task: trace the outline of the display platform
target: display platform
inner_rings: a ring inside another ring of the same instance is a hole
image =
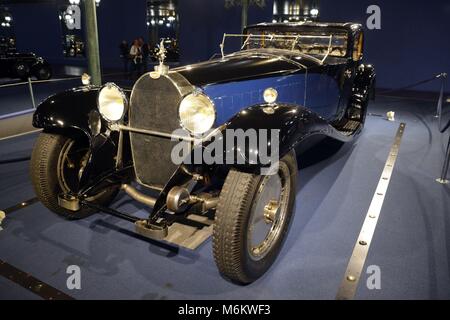
[[[405,98],[380,96],[370,107],[365,130],[357,141],[335,150],[326,145],[320,148],[321,159],[305,156],[300,169],[295,210],[295,218],[280,257],[264,277],[249,286],[239,286],[226,281],[219,274],[214,263],[210,239],[195,250],[183,249],[169,244],[147,239],[135,234],[129,223],[104,214],[96,214],[85,220],[73,222],[63,220],[51,213],[40,203],[19,205],[35,197],[28,176],[28,161],[0,164],[0,210],[11,208],[2,224],[0,234],[0,259],[76,299],[335,299],[338,290],[400,123],[405,123],[406,127],[395,167],[370,249],[356,293],[355,299],[450,299],[450,185],[440,185],[434,180],[440,176],[448,135],[439,134],[435,115],[436,101],[411,97]],[[25,158],[30,154],[36,134],[0,141],[0,161]],[[5,278],[0,276],[0,299],[40,299],[37,295]],[[113,207],[144,216],[144,207],[121,193]],[[81,268],[81,290],[69,290],[66,285],[67,277],[66,268],[75,264]],[[366,283],[370,275],[366,273],[368,266],[379,266],[382,288],[369,290]],[[396,111],[395,122],[386,121],[385,116],[388,111]]]

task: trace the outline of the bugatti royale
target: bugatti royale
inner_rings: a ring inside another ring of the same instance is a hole
[[[136,232],[150,238],[164,240],[172,226],[173,216],[182,216],[193,210],[201,215],[212,214],[214,221],[212,234],[213,254],[220,273],[227,279],[243,284],[251,283],[263,275],[273,263],[280,251],[294,213],[299,157],[300,151],[325,139],[347,143],[357,137],[363,128],[369,101],[373,94],[375,71],[373,66],[363,63],[364,36],[362,26],[354,23],[302,23],[260,24],[247,27],[243,34],[224,34],[220,56],[211,60],[174,69],[164,65],[164,49],[159,52],[160,65],[137,80],[130,92],[112,83],[101,86],[87,85],[51,96],[38,107],[33,119],[33,126],[43,129],[35,145],[31,162],[31,177],[37,197],[50,211],[69,219],[80,219],[99,211],[115,215],[134,223]],[[148,209],[148,218],[144,219],[113,209],[112,202],[121,190]],[[217,158],[231,158],[240,161],[194,161],[196,151],[204,151],[222,141],[223,146],[210,152]],[[181,162],[174,161],[174,150],[181,144],[188,149]],[[229,131],[244,133],[244,138],[226,135]],[[256,134],[258,143],[250,144],[250,133]],[[262,157],[263,152],[270,152],[277,157]],[[237,146],[238,140],[244,140],[244,150]],[[270,131],[270,139],[261,135]]]

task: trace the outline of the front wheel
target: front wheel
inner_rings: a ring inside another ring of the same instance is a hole
[[[27,63],[21,62],[19,62],[15,64],[13,68],[14,75],[24,81],[26,81],[30,75],[30,68]]]
[[[72,193],[79,189],[79,181],[90,157],[89,144],[82,139],[74,139],[63,135],[47,133],[41,133],[37,139],[32,154],[30,166],[31,181],[36,194],[43,205],[53,212],[68,219],[80,219],[89,216],[96,211],[83,205],[79,211],[74,212],[61,207],[58,202],[58,195],[63,194]],[[114,187],[106,189],[91,197],[87,200],[106,206],[114,199],[118,192],[118,187]]]
[[[293,213],[293,207],[295,202],[296,190],[297,164],[295,154],[291,152],[280,161],[277,173],[269,176],[263,176],[245,173],[230,169],[219,198],[213,232],[213,250],[216,263],[221,274],[233,281],[243,284],[251,283],[263,275],[275,261],[282,247]]]

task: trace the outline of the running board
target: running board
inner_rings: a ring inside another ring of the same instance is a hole
[[[348,120],[344,125],[337,128],[336,129],[337,131],[346,136],[350,136],[357,132],[357,131],[360,127],[362,125],[361,122],[353,120]]]

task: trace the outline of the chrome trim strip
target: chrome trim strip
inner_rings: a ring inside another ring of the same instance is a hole
[[[116,131],[126,131],[143,134],[160,137],[170,139],[176,139],[183,140],[191,142],[193,142],[197,140],[199,140],[189,136],[183,136],[175,135],[158,131],[143,129],[136,128],[123,125],[113,125],[115,126],[111,126],[111,130]]]
[[[160,137],[175,140],[182,140],[192,142],[196,145],[203,142],[208,141],[215,135],[227,126],[225,124],[213,130],[207,135],[201,139],[190,136],[183,136],[166,133],[158,131],[149,130],[136,128],[118,124],[114,124],[109,128],[113,131],[126,131],[143,134]]]
[[[375,231],[377,224],[392,175],[393,171],[398,155],[401,142],[406,125],[405,123],[401,123],[397,132],[394,143],[392,146],[382,174],[368,211],[360,233],[358,237],[353,251],[336,297],[337,300],[349,300],[354,298],[363,269]]]

